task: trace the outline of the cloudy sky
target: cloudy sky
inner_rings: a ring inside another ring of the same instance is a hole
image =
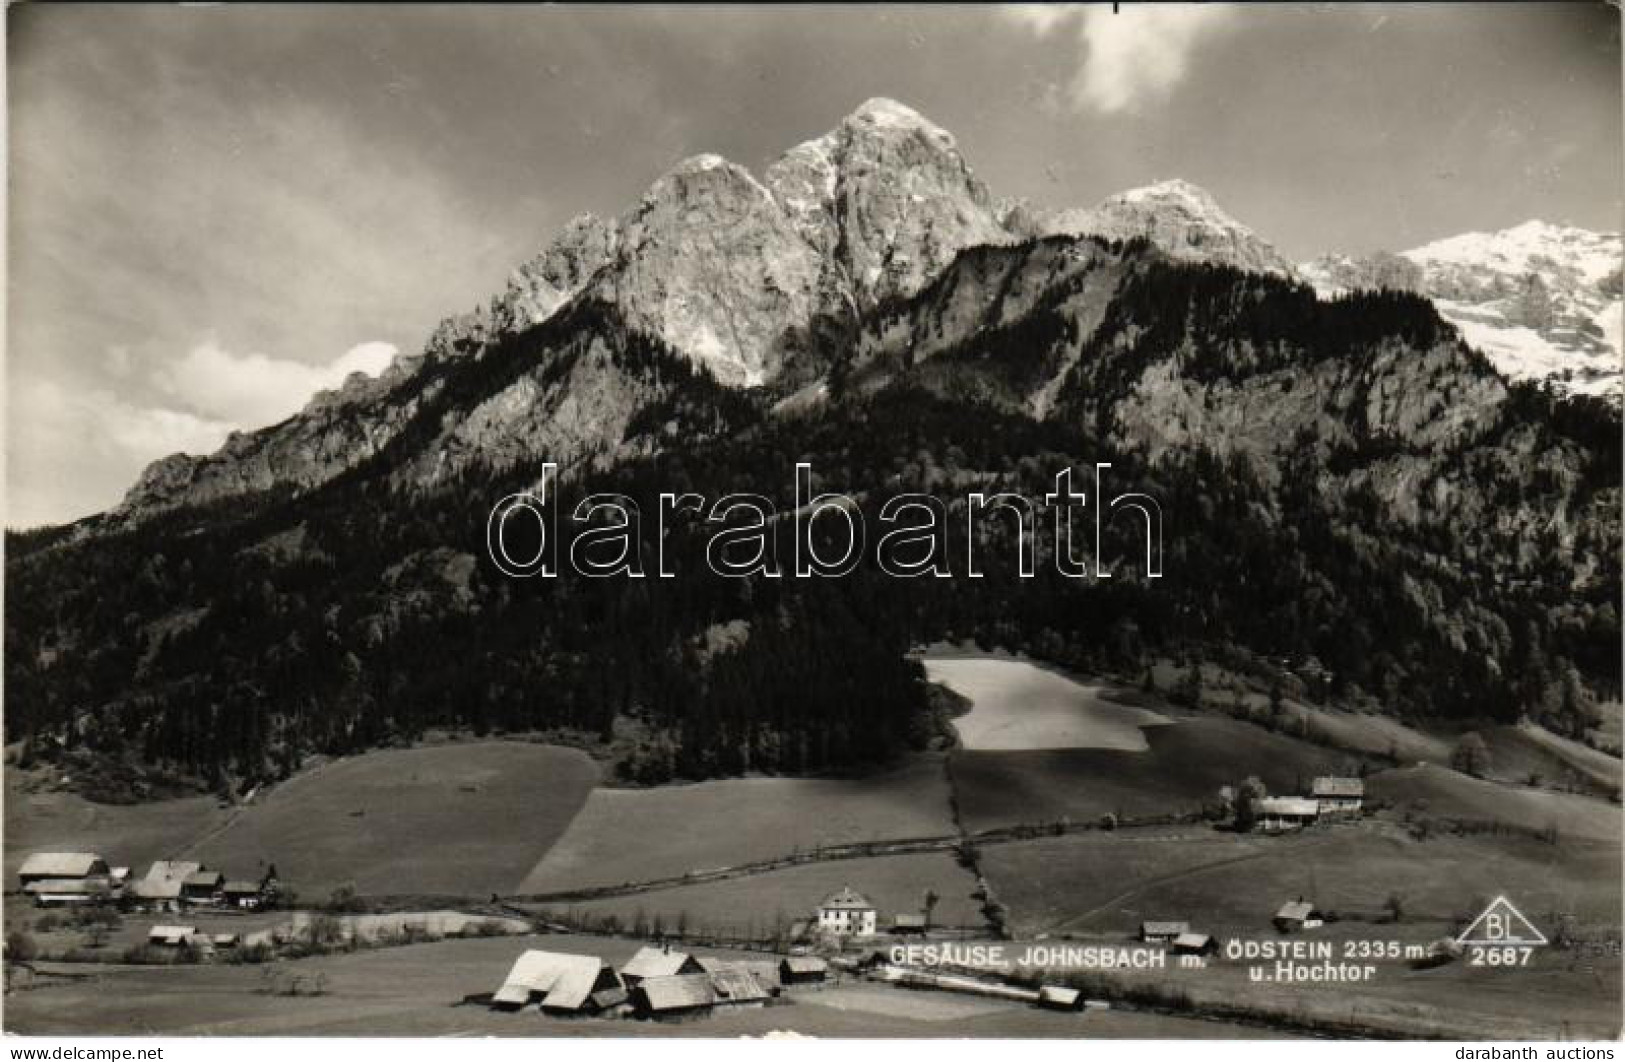
[[[418,348],[437,319],[482,301],[568,217],[585,210],[618,214],[671,162],[712,150],[758,170],[788,146],[826,130],[869,95],[900,98],[950,130],[994,193],[1083,206],[1124,188],[1175,175],[1197,182],[1295,260],[1330,250],[1400,249],[1464,230],[1502,228],[1534,217],[1617,231],[1622,208],[1619,14],[1600,4],[1315,6],[1022,8],[753,9],[19,6],[8,9],[11,195],[6,393],[7,526],[71,520],[114,504],[148,460],[173,452],[213,450],[229,432],[273,423],[352,370],[377,372],[397,350]]]

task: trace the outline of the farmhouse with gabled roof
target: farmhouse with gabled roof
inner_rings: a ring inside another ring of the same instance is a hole
[[[824,900],[818,907],[818,927],[825,932],[837,936],[866,937],[876,935],[877,909],[864,897],[848,885],[844,885],[841,889]]]
[[[685,952],[646,946],[638,951],[621,969],[622,978],[629,988],[646,979],[700,973],[705,972],[701,964],[691,955]]]
[[[1301,899],[1282,904],[1273,918],[1273,923],[1278,930],[1284,933],[1302,929],[1318,928],[1324,924],[1324,914],[1311,903]]]
[[[1364,779],[1354,777],[1322,776],[1315,779],[1312,786],[1311,795],[1318,805],[1319,812],[1322,816],[1333,815],[1358,815],[1362,809],[1365,792]]]

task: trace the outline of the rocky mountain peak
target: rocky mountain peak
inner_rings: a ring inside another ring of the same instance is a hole
[[[1396,254],[1381,252],[1366,256],[1329,255],[1300,267],[1302,275],[1326,296],[1363,288],[1402,287],[1426,295],[1469,343],[1483,351],[1510,379],[1543,381],[1572,393],[1619,396],[1621,389],[1621,316],[1621,263],[1625,248],[1620,236],[1532,219],[1505,230],[1454,235]]]
[[[1092,209],[1060,211],[1040,220],[1040,229],[1047,234],[1090,235],[1119,240],[1144,238],[1177,260],[1215,262],[1254,272],[1294,276],[1294,269],[1275,248],[1224,210],[1210,192],[1184,179],[1170,179],[1111,195]]]
[[[767,170],[766,181],[800,233],[826,258],[826,293],[837,290],[860,308],[917,292],[968,246],[1008,240],[989,193],[960,153],[953,136],[912,109],[889,98],[868,99],[831,132],[791,149]]]

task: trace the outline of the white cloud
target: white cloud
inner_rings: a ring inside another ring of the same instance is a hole
[[[114,505],[149,461],[178,452],[204,453],[218,448],[235,425],[176,410],[139,406],[104,388],[69,388],[48,379],[20,381],[9,397],[5,523],[15,528],[73,520]]]
[[[161,368],[156,378],[158,387],[186,409],[210,419],[228,422],[245,429],[272,424],[300,410],[316,391],[337,388],[351,373],[361,372],[373,377],[386,368],[397,353],[396,346],[379,340],[356,345],[328,365],[320,366],[253,353],[233,354],[211,340],[193,347],[184,357]]]
[[[42,378],[13,378],[7,409],[7,482],[4,517],[7,526],[23,527],[70,521],[114,506],[148,463],[175,453],[205,454],[219,449],[230,432],[267,426],[297,411],[319,390],[337,387],[354,371],[376,376],[398,353],[392,344],[376,341],[358,344],[324,367],[254,354],[235,355],[211,341],[195,345],[184,357],[159,369],[151,379],[159,398],[144,403],[105,386],[77,387]]]
[[[1105,5],[1019,5],[1007,10],[1007,16],[1041,37],[1056,32],[1074,32],[1079,45],[1078,67],[1067,92],[1074,108],[1110,114],[1124,111],[1144,99],[1166,98],[1184,78],[1193,52],[1203,42],[1224,29],[1231,20],[1231,11],[1225,6],[1206,4],[1135,5],[1113,11]]]
[[[1005,15],[1026,26],[1041,36],[1046,34],[1068,19],[1081,12],[1082,8],[1080,4],[1060,3],[1056,4],[1040,3],[1013,4],[998,9]]]

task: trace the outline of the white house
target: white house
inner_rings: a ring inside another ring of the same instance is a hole
[[[818,907],[818,927],[825,932],[837,936],[868,937],[877,934],[877,910],[871,903],[848,885],[823,901]]]

